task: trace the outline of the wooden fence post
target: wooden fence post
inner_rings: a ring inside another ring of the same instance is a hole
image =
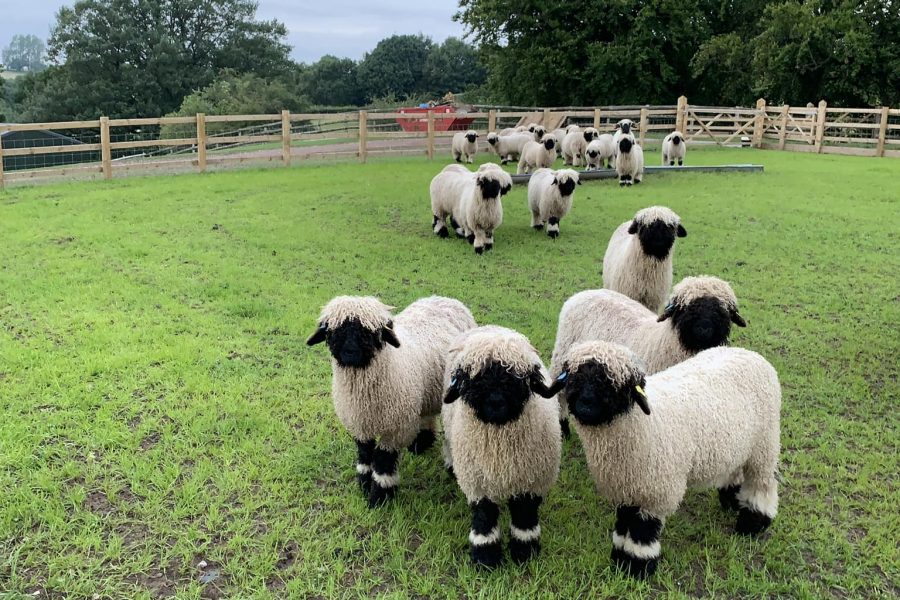
[[[207,139],[205,115],[204,113],[197,113],[196,117],[197,149],[197,163],[199,172],[205,172],[207,167]]]
[[[876,156],[880,157],[884,157],[886,134],[889,121],[889,106],[883,106],[880,113],[880,118],[878,138],[876,150]],[[0,166],[0,186],[2,186],[2,166]],[[0,152],[0,162],[2,162],[2,152]]]
[[[364,163],[366,162],[367,152],[367,111],[359,111],[358,137],[359,143],[358,154],[359,158],[359,162]]]
[[[100,119],[101,147],[101,158],[103,175],[105,179],[112,179],[112,174],[111,152],[110,143],[110,133],[109,118],[103,115]]]
[[[291,115],[289,110],[282,110],[281,115],[281,126],[282,148],[282,157],[283,165],[286,167],[290,166],[291,162]]]
[[[641,108],[640,111],[639,139],[639,144],[643,149],[645,146],[645,140],[646,132],[648,125],[648,108]]]
[[[786,142],[786,134],[788,118],[788,114],[790,109],[789,105],[786,104],[782,106],[778,148],[780,150],[784,150]]]
[[[595,107],[594,111],[593,122],[593,127],[599,131],[600,127],[601,117],[601,109]]]
[[[685,135],[687,135],[686,129],[687,111],[687,97],[683,95],[677,99],[676,118],[675,129]]]
[[[816,130],[815,149],[815,153],[821,153],[822,149],[825,128],[827,109],[827,104],[825,100],[821,100],[818,106]]]
[[[496,109],[490,109],[488,116],[488,132],[492,132],[496,131]]]
[[[4,177],[3,156],[2,139],[2,135],[0,135],[0,190],[4,189]]]
[[[435,143],[435,131],[434,110],[428,110],[427,115],[427,155],[430,161],[434,159]]]
[[[766,124],[766,102],[764,98],[757,99],[756,108],[756,114],[754,122],[753,137],[752,143],[754,148],[761,148],[763,136]]]
[[[548,127],[549,122],[550,118],[550,110],[549,108],[545,108],[543,112],[542,123],[545,127],[545,128]]]

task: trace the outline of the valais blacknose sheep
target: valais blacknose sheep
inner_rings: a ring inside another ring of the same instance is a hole
[[[533,134],[526,133],[517,133],[510,135],[501,135],[491,131],[486,138],[489,145],[490,149],[500,157],[502,164],[506,164],[511,160],[518,160],[524,147],[528,142],[533,141]]]
[[[512,177],[495,163],[484,163],[474,175],[474,183],[462,194],[459,212],[462,218],[461,224],[462,232],[477,254],[481,254],[492,249],[494,244],[493,232],[502,224],[503,213],[501,198],[512,189]]]
[[[632,183],[638,184],[642,182],[644,167],[644,157],[642,148],[637,144],[633,135],[629,134],[623,134],[618,143],[618,150],[615,165],[616,171],[619,177],[620,186],[632,185]]]
[[[538,508],[558,477],[561,445],[557,403],[552,389],[547,386],[545,369],[535,349],[523,335],[502,327],[489,326],[473,329],[458,336],[450,345],[445,379],[447,390],[442,411],[445,462],[452,470],[471,508],[472,522],[469,537],[472,561],[487,568],[499,565],[503,558],[499,520],[500,504],[508,503],[511,518],[509,550],[514,562],[523,562],[539,553],[541,530],[538,519]]]
[[[599,137],[588,144],[585,151],[587,159],[586,161],[588,169],[600,169],[605,167],[612,169],[615,156],[615,146],[612,134],[601,134]]]
[[[571,169],[553,170],[544,168],[536,170],[530,177],[528,185],[528,202],[532,217],[531,227],[541,230],[546,222],[548,236],[555,239],[559,234],[560,221],[567,215],[572,206],[573,194],[576,186],[581,184],[578,173]]]
[[[662,166],[674,166],[676,159],[680,167],[683,163],[686,153],[686,144],[684,136],[681,132],[675,131],[664,138],[662,145]]]
[[[615,530],[612,535],[612,558],[618,566],[636,577],[654,573],[660,556],[660,535],[666,518],[677,510],[688,487],[718,488],[722,508],[737,510],[736,532],[754,536],[768,527],[776,516],[778,504],[777,466],[780,448],[780,421],[781,389],[776,371],[761,355],[739,348],[714,348],[648,378],[639,358],[624,346],[603,342],[587,342],[573,346],[565,356],[558,382],[564,382],[565,400],[585,452],[587,464],[599,492],[616,506]]]
[[[459,132],[455,134],[452,139],[452,156],[456,162],[460,162],[473,163],[477,150],[477,143],[478,133],[472,129],[465,132]]]
[[[460,333],[476,326],[470,311],[457,300],[435,296],[416,301],[396,316],[392,316],[390,307],[373,297],[339,296],[330,301],[322,310],[316,330],[306,342],[310,346],[326,342],[332,357],[332,396],[337,417],[357,443],[356,471],[359,483],[372,508],[394,497],[399,482],[398,461],[400,450],[407,448],[414,452],[422,452],[434,443],[434,420],[440,411],[447,352],[451,340]]]
[[[548,168],[552,165],[556,158],[556,146],[558,143],[553,134],[545,134],[541,142],[531,141],[525,144],[520,157],[517,170],[517,174],[522,174],[530,172],[540,168]]]

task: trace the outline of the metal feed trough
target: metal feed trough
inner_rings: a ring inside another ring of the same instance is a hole
[[[685,172],[694,173],[758,172],[764,172],[763,165],[743,164],[737,165],[707,166],[647,166],[644,170],[645,175],[651,174]],[[579,180],[610,179],[617,179],[617,172],[613,169],[599,169],[601,170],[579,171]],[[527,183],[531,176],[527,174],[520,175],[512,174],[513,183]]]

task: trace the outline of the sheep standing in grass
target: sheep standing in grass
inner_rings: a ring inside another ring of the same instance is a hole
[[[467,131],[454,134],[451,148],[453,157],[456,162],[462,162],[463,157],[466,163],[473,163],[477,150],[477,143],[478,133],[472,129]]]
[[[612,134],[601,134],[599,137],[588,144],[585,151],[587,165],[589,169],[603,169],[606,162],[606,168],[612,169],[614,167],[613,163],[616,153]]]
[[[512,183],[511,176],[495,164],[485,163],[475,174],[471,185],[464,190],[460,200],[459,211],[463,219],[461,223],[463,233],[478,255],[492,249],[494,244],[493,233],[502,223],[503,213],[501,199],[511,188]]]
[[[474,174],[461,165],[451,164],[446,167],[432,179],[430,186],[430,194],[433,219],[432,226],[434,233],[440,237],[445,238],[449,235],[446,222],[449,217],[451,226],[459,237],[465,237],[461,224],[463,220],[461,199],[466,192],[471,193],[471,183],[474,178]]]
[[[562,155],[566,165],[581,166],[585,158],[586,149],[588,144],[599,137],[599,133],[594,127],[589,127],[583,130],[579,129],[567,133],[562,143]]]
[[[581,184],[578,173],[571,169],[554,170],[543,168],[537,170],[531,175],[528,185],[528,198],[529,208],[532,214],[531,226],[537,230],[541,230],[546,222],[548,236],[552,238],[558,237],[560,222],[568,213],[571,208],[575,186]]]
[[[535,123],[531,123],[528,128],[528,131],[533,134],[534,141],[540,142],[545,134],[546,130],[544,126]]]
[[[680,220],[679,216],[670,209],[660,206],[653,206],[638,211],[632,220],[622,223],[611,236],[603,261],[603,287],[621,293],[638,302],[654,312],[658,311],[668,295],[672,281],[672,251],[676,237],[686,237],[687,233]]]
[[[583,291],[573,295],[564,303],[560,315],[550,372],[555,378],[562,373],[564,358],[574,344],[586,341],[605,341],[622,344],[634,351],[645,364],[648,373],[652,374],[683,361],[704,350],[726,344],[733,324],[744,328],[747,322],[739,315],[736,296],[729,284],[715,277],[686,277],[674,287],[664,313],[659,316],[638,302],[620,293],[605,289]],[[561,408],[563,430],[568,431],[564,401]]]
[[[518,163],[517,174],[522,174],[530,172],[540,168],[549,168],[553,163],[556,158],[556,147],[558,142],[552,134],[546,134],[541,142],[529,141],[524,147]]]
[[[680,167],[683,163],[686,153],[686,142],[682,133],[677,131],[665,136],[662,146],[662,166],[674,166],[676,159]]]
[[[506,328],[489,326],[470,330],[457,337],[450,345],[445,381],[448,385],[442,410],[445,462],[452,470],[471,508],[472,524],[469,536],[472,561],[479,566],[495,567],[504,559],[498,522],[501,503],[508,503],[511,519],[509,548],[511,557],[517,564],[539,554],[541,529],[538,518],[539,507],[558,477],[561,448],[557,403],[545,381],[546,371],[535,349],[523,335]]]
[[[604,342],[587,342],[571,347],[564,360],[562,375],[567,407],[575,419],[576,430],[584,448],[587,464],[599,492],[617,507],[611,557],[619,567],[639,578],[655,573],[660,554],[660,535],[666,518],[677,510],[688,487],[718,488],[720,501],[724,509],[738,510],[735,532],[752,536],[765,530],[776,516],[778,504],[777,462],[779,458],[781,389],[775,369],[759,354],[739,348],[714,348],[648,378],[636,354],[622,346]]]
[[[616,130],[613,135],[614,146],[617,154],[618,153],[619,143],[622,137],[630,135],[633,137],[632,129],[634,129],[634,122],[630,119],[623,119],[616,123]]]
[[[447,351],[451,340],[460,333],[477,326],[470,312],[460,301],[435,296],[416,301],[394,317],[391,308],[373,297],[339,296],[330,301],[322,310],[316,330],[306,342],[311,346],[325,341],[332,356],[332,396],[337,417],[356,441],[358,458],[356,464],[358,482],[371,507],[382,504],[394,496],[399,482],[398,464],[399,452],[405,448],[417,453],[422,452],[433,444],[435,418],[440,410]]]
[[[644,161],[643,150],[636,142],[633,135],[629,134],[620,137],[615,164],[620,186],[632,185],[632,183],[639,184],[642,180],[644,168]]]
[[[523,133],[510,135],[502,135],[492,132],[488,134],[487,139],[490,149],[500,157],[502,164],[506,164],[512,160],[518,160],[522,152],[524,147],[528,142],[533,141],[533,134],[527,134]]]

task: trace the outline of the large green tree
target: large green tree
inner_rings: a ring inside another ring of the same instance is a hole
[[[290,72],[289,48],[283,43],[286,28],[278,21],[261,21],[256,18],[257,3],[250,0],[79,0],[71,7],[61,7],[49,43],[48,56],[60,65],[30,83],[27,110],[32,117],[43,120],[94,118],[100,113],[115,117],[153,116],[173,111],[191,91],[209,85],[223,68],[254,73],[263,77],[282,77]]]
[[[365,56],[358,68],[358,82],[368,100],[392,96],[400,100],[409,98],[426,90],[425,64],[433,44],[431,40],[421,35],[395,35],[380,41],[372,51]]]
[[[307,68],[303,76],[303,88],[306,94],[313,103],[321,105],[344,106],[357,106],[363,104],[365,95],[357,80],[357,63],[351,59],[327,55]]]
[[[45,46],[42,40],[34,35],[14,35],[9,44],[2,52],[2,60],[8,69],[15,71],[27,71],[36,72],[45,68],[44,58]]]
[[[440,45],[433,45],[425,61],[424,71],[425,87],[434,95],[439,96],[449,92],[460,92],[473,85],[479,85],[485,82],[486,72],[479,59],[477,51],[474,47],[455,37],[449,37]]]

